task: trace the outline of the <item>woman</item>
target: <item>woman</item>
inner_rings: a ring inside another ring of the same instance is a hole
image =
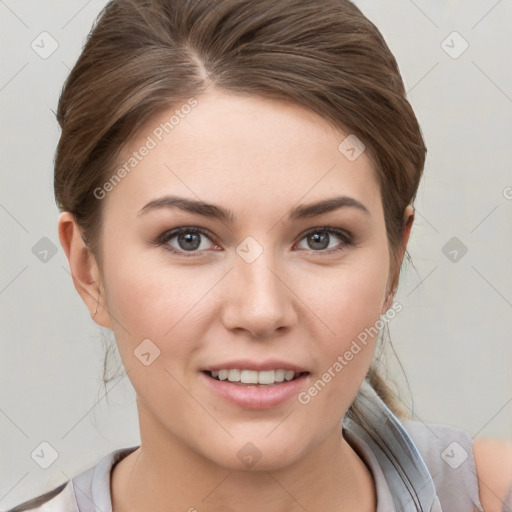
[[[136,392],[142,444],[108,454],[98,464],[43,496],[12,510],[58,511],[283,510],[433,511],[508,510],[512,507],[512,479],[487,444],[474,443],[463,429],[409,420],[373,364],[381,329],[401,308],[393,299],[414,217],[413,205],[427,151],[414,113],[406,98],[396,61],[376,27],[349,1],[150,0],[142,1],[114,0],[104,9],[64,87],[57,114],[62,131],[55,162],[55,194],[60,208],[59,235],[77,289],[96,323],[113,331],[126,372]]]

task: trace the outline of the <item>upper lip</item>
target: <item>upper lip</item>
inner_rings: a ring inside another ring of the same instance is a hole
[[[202,369],[202,371],[218,371],[224,369],[235,369],[261,371],[281,369],[288,370],[292,370],[296,373],[308,372],[305,369],[295,364],[278,360],[268,360],[259,362],[248,360],[232,360],[234,361],[225,362],[209,366]]]

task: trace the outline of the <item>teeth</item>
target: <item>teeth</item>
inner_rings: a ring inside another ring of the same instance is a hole
[[[261,384],[273,384],[275,381],[275,371],[273,370],[269,370],[271,371],[266,371],[254,372],[257,373],[258,383]]]
[[[259,384],[258,380],[259,372],[255,371],[247,370],[242,370],[240,374],[240,376],[239,381],[243,383],[252,384]],[[229,378],[229,373],[228,375],[228,380]]]
[[[286,371],[284,376],[285,380],[289,381],[293,379],[295,373],[293,372],[295,371],[288,370]]]
[[[262,371],[245,370],[235,369],[223,369],[216,371],[211,371],[210,373],[212,377],[222,381],[227,380],[231,382],[240,382],[246,384],[262,384],[266,385],[287,381],[291,381],[296,375],[294,371],[281,369]]]
[[[241,377],[241,371],[237,369],[232,369],[227,371],[227,378],[229,381],[236,382],[240,381]]]
[[[275,370],[275,381],[278,382],[283,382],[285,378],[286,371],[282,369],[277,369],[279,370]]]

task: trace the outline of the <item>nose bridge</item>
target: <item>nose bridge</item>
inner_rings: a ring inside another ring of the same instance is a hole
[[[254,240],[246,239],[237,247],[233,270],[230,281],[230,288],[225,309],[224,319],[227,327],[232,328],[241,328],[252,332],[253,336],[266,336],[271,335],[273,331],[290,325],[293,320],[293,308],[291,294],[278,270],[280,266],[271,249],[263,250],[262,246]]]

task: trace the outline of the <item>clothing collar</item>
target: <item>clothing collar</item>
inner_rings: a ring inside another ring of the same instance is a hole
[[[343,429],[365,441],[375,456],[384,475],[396,510],[402,512],[443,512],[435,490],[435,485],[426,465],[408,433],[398,419],[390,410],[365,378],[362,384],[353,405],[359,414],[352,417],[346,414],[341,424]]]

